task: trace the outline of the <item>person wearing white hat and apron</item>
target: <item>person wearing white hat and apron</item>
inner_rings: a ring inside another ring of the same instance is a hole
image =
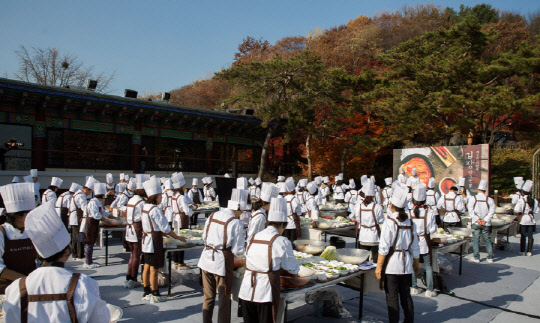
[[[344,203],[344,195],[345,193],[343,187],[343,176],[339,175],[335,177],[335,182],[333,186],[332,187],[333,193],[333,197],[335,201],[336,204],[340,203]]]
[[[527,251],[527,256],[532,256],[532,250],[534,243],[533,233],[537,231],[536,227],[535,214],[539,213],[538,201],[531,197],[531,191],[533,184],[532,180],[528,180],[522,184],[521,191],[521,195],[514,208],[514,212],[517,216],[518,226],[518,230],[520,233],[520,255],[525,255],[525,251]],[[527,238],[527,250],[525,250],[525,244]]]
[[[279,195],[279,188],[275,184],[266,182],[262,184],[261,197],[260,201],[256,201],[252,203],[252,211],[251,216],[248,227],[247,240],[251,239],[255,234],[265,229],[267,224],[267,219],[266,212],[270,206],[271,199]]]
[[[292,242],[302,237],[301,228],[300,216],[302,215],[302,210],[301,205],[295,195],[295,188],[294,179],[290,176],[285,182],[286,189],[287,193],[284,197],[286,201],[287,205],[287,219],[288,223],[282,235],[288,238]]]
[[[25,221],[25,230],[42,260],[42,265],[27,276],[17,280],[6,289],[6,298],[3,304],[4,318],[6,322],[84,322],[95,323],[110,322],[110,313],[105,302],[100,298],[98,283],[86,275],[71,272],[63,267],[70,254],[70,237],[64,225],[56,213],[53,202],[49,202],[42,205],[29,213]]]
[[[83,219],[79,231],[80,236],[79,241],[82,241],[84,245],[85,262],[83,268],[90,269],[99,267],[98,263],[93,263],[93,249],[98,237],[100,221],[109,217],[109,213],[104,209],[102,204],[105,198],[106,190],[106,183],[95,183],[93,189],[94,193],[94,197],[89,201],[83,214]]]
[[[278,176],[276,185],[279,189],[279,194],[283,196],[287,191],[285,184],[285,177],[280,175],[281,176]]]
[[[69,228],[69,209],[73,198],[73,194],[82,188],[82,186],[76,183],[72,183],[69,190],[59,195],[55,203],[55,207],[57,212],[67,229]]]
[[[29,211],[35,208],[35,199],[32,183],[19,183],[15,184],[10,184],[0,187],[0,194],[4,202],[7,214],[7,222],[0,226],[0,294],[3,294],[7,286],[17,279],[26,276],[36,269],[36,263],[37,253],[29,238],[25,229],[25,219]]]
[[[356,222],[357,226],[356,236],[357,234],[360,249],[370,250],[373,264],[377,262],[378,252],[378,247],[381,231],[380,227],[384,220],[384,213],[381,206],[375,201],[375,193],[374,183],[368,180],[362,188],[362,191],[365,197],[362,201],[355,206],[355,210],[350,218]]]
[[[69,210],[70,214],[69,219],[69,225],[71,229],[72,247],[72,254],[73,260],[80,261],[84,261],[84,246],[80,240],[79,242],[79,234],[81,225],[88,201],[87,198],[91,196],[94,185],[97,181],[91,176],[86,181],[84,187],[76,191],[73,195]]]
[[[330,187],[328,186],[329,182],[329,178],[330,177],[326,176],[322,178],[322,180],[323,182],[320,187],[320,194],[319,194],[322,201],[321,202],[322,204],[326,204],[329,196],[330,194]]]
[[[112,204],[112,203],[115,199],[117,194],[117,186],[114,182],[113,176],[111,172],[106,175],[106,190],[107,190],[104,201],[103,206],[106,207]]]
[[[436,223],[438,227],[441,226],[442,228],[442,224],[437,207],[437,202],[439,201],[440,197],[440,193],[435,191],[435,178],[431,177],[428,181],[426,195],[426,199],[425,204],[435,216]]]
[[[482,236],[485,243],[486,250],[488,254],[487,259],[488,264],[493,262],[493,251],[491,239],[491,219],[493,218],[495,211],[495,205],[493,199],[490,197],[486,196],[486,193],[488,184],[486,180],[481,180],[478,186],[477,195],[470,198],[468,205],[468,211],[472,218],[471,220],[473,232],[473,251],[474,259],[471,261],[478,263],[480,262],[480,251],[479,253],[480,236]]]
[[[420,252],[415,224],[409,218],[405,210],[408,190],[406,186],[401,183],[395,182],[393,185],[393,194],[391,200],[390,209],[392,213],[391,217],[384,222],[381,230],[381,234],[377,267],[375,272],[376,278],[381,281],[381,289],[385,290],[388,310],[389,323],[399,322],[400,310],[400,303],[403,310],[405,318],[404,322],[414,322],[414,306],[410,292],[410,288],[412,284],[412,273],[419,275],[419,260]]]
[[[18,176],[14,176],[11,183],[19,183],[20,181],[19,177]]]
[[[516,205],[519,200],[522,196],[521,190],[524,183],[523,177],[513,177],[516,189],[516,191],[514,194],[510,194],[511,202],[514,206]]]
[[[250,200],[260,199],[260,189],[258,186],[257,181],[250,178],[249,183],[250,185],[249,190],[249,194]]]
[[[461,217],[462,213],[466,210],[464,204],[462,195],[458,195],[458,187],[452,186],[448,194],[441,196],[437,204],[437,208],[444,210],[445,213],[443,217],[443,228],[454,227],[461,227]]]
[[[306,213],[307,212],[306,205],[306,198],[310,196],[306,189],[307,183],[307,179],[300,179],[296,188],[295,187],[296,193],[295,195],[298,200],[300,204],[302,209],[302,213]]]
[[[305,202],[306,212],[306,217],[312,220],[311,224],[312,222],[318,220],[319,218],[319,208],[317,204],[316,199],[318,193],[318,189],[316,184],[315,182],[311,182],[307,184],[307,197]]]
[[[47,190],[43,193],[42,198],[43,203],[51,201],[54,203],[57,199],[57,197],[56,193],[61,184],[62,184],[63,180],[57,177],[53,177],[51,180],[51,183]]]
[[[227,208],[211,214],[205,223],[203,234],[203,238],[205,247],[201,254],[198,265],[201,270],[201,278],[203,289],[202,323],[211,323],[217,292],[219,299],[218,322],[226,323],[231,321],[231,294],[234,266],[234,257],[244,255],[244,247],[245,241],[243,231],[243,225],[237,218],[247,206],[247,201],[248,191],[243,189],[233,189]]]
[[[135,189],[133,197],[129,199],[126,205],[126,227],[125,240],[128,246],[130,252],[130,256],[124,286],[127,288],[132,289],[140,286],[138,279],[139,268],[142,252],[142,237],[143,233],[142,228],[142,211],[145,204],[146,192],[142,189]]]
[[[143,232],[142,249],[144,260],[143,280],[144,288],[143,300],[149,300],[152,304],[166,300],[159,292],[158,279],[158,269],[164,266],[165,263],[163,245],[163,234],[187,243],[187,239],[176,234],[172,230],[161,210],[157,205],[161,204],[162,193],[160,181],[156,177],[152,177],[143,183],[144,189],[148,197],[143,208],[142,215],[142,226]]]
[[[383,188],[382,192],[383,202],[382,206],[383,206],[385,212],[389,211],[388,210],[389,205],[391,196],[392,196],[392,178],[390,177],[386,178],[385,177],[385,182],[386,186]]]
[[[349,182],[349,190],[345,195],[344,202],[348,204],[348,210],[349,214],[353,213],[358,203],[359,197],[359,193],[357,189],[356,191],[356,187],[354,179],[350,179]]]
[[[218,197],[213,187],[213,179],[210,177],[206,177],[206,181],[203,181],[204,185],[203,191],[204,197],[204,201],[207,202],[218,201]]]
[[[197,178],[193,178],[192,182],[192,186],[190,190],[187,193],[187,198],[190,204],[198,205],[202,203],[204,196],[198,188],[198,180]],[[191,217],[191,224],[193,225],[197,225],[198,219],[198,213],[193,213]]]
[[[280,273],[283,269],[290,276],[297,275],[300,269],[293,252],[292,243],[282,235],[287,223],[287,205],[286,200],[281,198],[272,198],[268,218],[268,227],[262,231],[252,236],[247,243],[246,254],[246,270],[241,285],[238,297],[241,303],[243,320],[247,323],[261,323],[276,322],[280,298]]]
[[[139,182],[135,179],[129,181],[124,192],[118,195],[117,198],[113,201],[109,207],[109,212],[112,212],[113,209],[117,208],[119,212],[125,214],[126,210],[126,206],[130,198],[131,199],[134,195],[134,191],[137,189],[143,189],[142,186],[142,178],[140,184],[137,184]],[[140,185],[140,187],[136,186]]]
[[[433,278],[433,270],[432,249],[430,235],[436,232],[438,227],[434,216],[437,211],[429,208],[426,204],[426,185],[422,183],[417,183],[413,193],[413,202],[414,208],[408,212],[415,225],[419,241],[420,255],[425,267],[426,292],[425,297],[434,297],[438,294],[434,291]],[[417,277],[413,272],[412,280],[411,295],[419,295],[421,292],[417,285]]]
[[[171,201],[171,207],[176,225],[177,228],[182,229],[189,229],[190,218],[194,213],[190,207],[187,199],[185,195],[185,180],[182,173],[179,173],[174,175],[171,179],[173,187],[173,195]],[[173,262],[176,269],[189,269],[191,268],[184,263],[184,251],[173,252]]]
[[[414,189],[414,186],[416,186],[416,183],[413,177],[408,177],[406,181],[406,185],[408,189],[407,200],[407,206],[406,210],[410,210],[413,209],[414,206],[412,202],[412,193]]]

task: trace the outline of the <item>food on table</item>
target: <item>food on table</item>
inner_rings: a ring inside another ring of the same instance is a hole
[[[305,263],[303,264],[302,265],[302,266],[307,267],[312,267],[316,266],[312,263]]]
[[[327,260],[335,260],[336,258],[336,247],[334,246],[329,246],[322,252],[321,256]]]
[[[445,234],[445,230],[442,228],[438,228],[436,232],[438,234]]]

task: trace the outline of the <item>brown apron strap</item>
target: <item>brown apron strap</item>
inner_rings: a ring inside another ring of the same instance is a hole
[[[24,277],[20,279],[19,284],[20,300],[21,316],[21,323],[27,323],[28,319],[28,296],[26,286],[26,277]]]
[[[265,240],[254,240],[254,238],[251,239],[248,249],[254,243],[266,245],[268,246],[268,268],[269,268],[267,272],[258,271],[254,271],[250,269],[251,273],[251,281],[252,291],[251,302],[253,301],[256,287],[257,283],[257,274],[261,273],[262,274],[267,274],[271,272],[273,272],[272,251],[272,245],[276,238],[279,237],[279,234],[275,234],[269,241]]]
[[[70,316],[71,320],[73,323],[77,323],[78,322],[77,317],[77,315],[74,303],[74,294],[80,275],[79,273],[74,273],[72,276],[67,292],[66,297],[67,295],[67,301],[68,309]]]
[[[375,205],[377,204],[373,203],[372,209],[370,210],[372,215],[375,227],[379,238],[380,238],[381,234],[381,231],[380,226],[377,221],[374,211]]]

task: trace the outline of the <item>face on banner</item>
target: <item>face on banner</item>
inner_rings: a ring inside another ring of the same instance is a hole
[[[434,177],[436,184],[436,190],[443,194],[447,194],[452,186],[458,186],[460,176],[465,178],[465,187],[471,194],[475,194],[480,180],[488,180],[490,160],[489,159],[489,145],[465,145],[461,146],[444,146],[417,148],[399,149],[395,149],[393,155],[394,179],[397,179],[399,172],[399,168],[402,167],[408,176],[412,176],[413,168],[416,168],[418,177],[421,182],[427,185],[430,177]]]

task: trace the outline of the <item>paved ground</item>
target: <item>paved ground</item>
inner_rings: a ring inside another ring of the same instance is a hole
[[[464,260],[462,277],[457,274],[457,257],[447,256],[454,268],[450,275],[444,276],[446,284],[456,296],[440,295],[435,298],[426,298],[422,296],[413,296],[415,308],[415,322],[500,322],[517,321],[521,323],[530,322],[539,322],[540,309],[538,301],[540,297],[540,245],[535,243],[536,254],[531,257],[518,256],[519,238],[510,238],[514,251],[495,251],[495,263],[489,264],[484,261],[478,264]],[[67,267],[72,270],[88,274],[99,282],[102,298],[110,303],[121,307],[125,314],[120,322],[198,322],[202,320],[201,312],[202,290],[196,281],[184,281],[184,284],[173,287],[172,296],[168,301],[153,305],[141,300],[142,288],[135,290],[128,290],[123,287],[128,257],[128,253],[123,252],[119,239],[111,239],[109,266],[90,270],[82,270],[82,263],[69,261]],[[313,315],[313,308],[302,300],[298,300],[289,305],[288,318],[289,322],[361,322],[358,318],[358,292],[339,287],[345,308],[351,313],[352,317],[339,319],[325,318],[318,318]],[[386,322],[386,305],[383,293],[370,293],[364,296],[364,322]],[[186,252],[187,264],[196,265],[200,251]],[[94,252],[98,262],[104,264],[104,250],[97,247]],[[233,303],[233,322],[243,322],[234,316],[237,303]],[[540,241],[540,234],[536,234],[536,241]],[[161,291],[164,295],[167,291],[162,287]],[[350,247],[352,240],[347,240]]]

